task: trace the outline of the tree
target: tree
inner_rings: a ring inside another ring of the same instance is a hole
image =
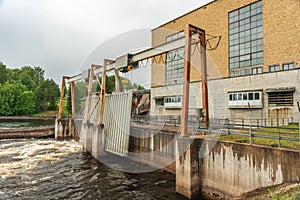
[[[60,90],[58,84],[56,84],[52,79],[48,79],[46,80],[41,82],[39,86],[37,87],[35,91],[36,99],[36,108],[37,112],[51,110],[55,110],[57,109],[57,105],[56,102],[60,95]]]
[[[33,68],[29,66],[23,66],[18,72],[17,70],[15,75],[17,78],[17,80],[21,81],[28,89],[29,90],[33,91],[40,85],[43,80],[44,82],[44,71],[43,69],[39,67],[35,67]]]
[[[17,113],[17,101],[22,93],[26,90],[26,86],[20,83],[15,83],[17,84],[4,84],[0,89],[0,115],[6,115],[4,116],[11,115],[16,115]]]
[[[35,112],[35,96],[33,92],[31,91],[24,91],[19,97],[17,100],[16,105],[16,111],[18,115],[27,115],[31,114]]]
[[[7,80],[7,71],[8,71],[6,67],[6,65],[4,65],[1,61],[0,63],[0,84],[3,85]]]
[[[75,83],[75,89],[74,94],[75,92],[74,96],[75,94],[74,98],[75,100],[74,104],[75,102],[75,109],[76,113],[79,112],[82,107],[84,103],[84,101],[82,101],[83,98],[87,96],[87,91],[88,83],[84,81],[79,81]]]
[[[72,112],[72,102],[71,89],[71,85],[70,83],[67,91],[67,96],[66,94],[67,98],[67,111],[70,115]]]

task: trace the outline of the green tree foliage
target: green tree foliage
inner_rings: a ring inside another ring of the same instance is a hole
[[[7,80],[7,72],[6,65],[4,65],[1,61],[0,63],[0,84],[3,85]]]
[[[35,113],[35,96],[33,92],[31,91],[24,91],[18,98],[16,102],[16,111],[18,115],[27,115]]]
[[[36,112],[52,110],[58,109],[57,108],[56,102],[60,94],[59,86],[51,79],[50,81],[49,79],[45,80],[44,75],[44,70],[39,67],[35,67],[25,66],[21,68],[11,69],[7,68],[1,61],[0,63],[0,115],[25,115],[32,114]]]
[[[20,83],[15,83],[17,84],[4,84],[4,85],[0,87],[0,115],[4,115],[6,116],[13,115],[17,115],[18,113],[17,106],[17,102],[21,94],[26,90],[26,86]]]
[[[84,102],[83,99],[84,98],[86,97],[88,92],[87,91],[88,83],[84,81],[79,81],[75,83],[74,100],[75,98],[75,109],[76,113],[80,112],[80,110]]]
[[[43,69],[39,67],[34,67],[34,68],[27,66],[23,66],[20,71],[17,72],[17,76],[18,80],[22,82],[28,89],[29,90],[34,91],[41,83],[44,79],[44,71]]]
[[[106,93],[109,94],[111,94],[114,90],[115,92],[115,76],[111,75],[113,76],[107,76],[106,79]]]
[[[67,113],[70,114],[72,113],[72,104],[71,89],[71,85],[70,83],[68,88],[66,98],[67,96],[67,107],[66,105],[67,109]]]
[[[55,110],[57,109],[57,105],[56,102],[60,95],[60,90],[58,85],[51,79],[47,79],[47,80],[42,81],[35,91],[36,99],[36,108],[37,112],[45,111],[50,110]]]

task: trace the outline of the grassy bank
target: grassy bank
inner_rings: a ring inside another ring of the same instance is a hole
[[[252,140],[252,144],[265,145],[274,147],[278,147],[280,145],[281,148],[287,148],[291,149],[300,150],[300,141],[299,143],[300,138],[298,126],[298,124],[291,124],[287,126],[282,126],[277,128],[261,127],[262,128],[253,127],[251,133],[257,136],[261,136],[274,137],[272,138],[265,138],[253,137]],[[250,143],[250,137],[248,136],[243,136],[232,134],[235,133],[240,133],[249,134],[251,130],[247,129],[236,128],[238,129],[231,128],[233,129],[230,129],[231,134],[225,135],[221,135],[219,139],[224,141],[228,141],[246,143]],[[296,140],[297,141],[290,141],[280,139],[280,144],[279,145],[278,138],[278,137],[283,138],[288,138]]]

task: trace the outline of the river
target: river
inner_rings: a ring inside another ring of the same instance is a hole
[[[187,198],[175,193],[175,175],[160,170],[150,173],[136,174],[131,174],[112,169],[101,163],[88,154],[82,152],[82,147],[80,143],[72,140],[68,141],[57,141],[53,139],[21,139],[17,140],[0,140],[0,199],[105,199],[173,199],[182,200]]]

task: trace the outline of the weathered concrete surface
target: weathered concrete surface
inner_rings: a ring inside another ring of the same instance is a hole
[[[300,182],[300,152],[291,150],[281,149],[262,146],[234,143],[215,141],[210,140],[196,139],[191,147],[192,152],[189,158],[194,167],[198,164],[199,173],[198,176],[201,181],[199,186],[203,192],[208,192],[217,194],[221,197],[230,199],[230,198],[241,195],[247,192],[255,190],[259,188],[290,182]]]
[[[100,126],[92,124],[93,123],[87,124],[83,123],[81,129],[81,138],[80,138],[83,145],[83,150],[87,152],[90,152],[93,157],[98,158],[99,158],[106,155],[105,148],[105,137],[103,129],[103,126]]]
[[[159,128],[162,128],[158,130],[157,127],[150,126],[145,126],[139,127],[135,126],[131,126],[131,129],[129,145],[129,152],[135,153],[134,156],[131,153],[131,158],[135,159],[135,160],[151,166],[157,168],[163,169],[170,172],[175,174],[176,170],[176,149],[175,151],[176,143],[176,134],[179,127],[165,126]]]
[[[193,141],[193,139],[188,137],[184,137],[178,136],[177,139],[177,145],[176,152],[179,157],[176,161],[176,192],[177,192],[189,198],[193,198],[197,197],[200,193],[201,192],[200,187],[200,175],[199,177],[200,170],[198,154],[195,153],[199,147],[199,143]]]
[[[105,135],[103,129],[103,127],[96,125],[93,126],[92,139],[92,154],[95,158],[99,158],[106,155],[105,148]]]
[[[59,119],[56,119],[55,122],[55,139],[79,139],[78,133],[76,130],[76,128],[73,119],[69,118],[63,118]]]
[[[1,129],[0,132],[0,139],[4,139],[21,138],[38,138],[45,137],[54,136],[55,129],[54,126],[48,126],[46,127],[27,128],[5,129]]]
[[[138,158],[138,161],[154,167],[165,166],[164,169],[176,174],[176,191],[190,198],[195,197],[200,193],[213,193],[227,199],[264,187],[283,183],[294,182],[300,182],[300,152],[291,150],[275,148],[270,147],[220,141],[214,141],[206,139],[192,138],[176,138],[176,131],[163,127],[160,132],[149,126],[148,128],[142,127],[131,127],[130,147],[129,151],[134,152],[149,153]],[[177,162],[170,162],[170,158]],[[156,153],[160,152],[161,158]]]

